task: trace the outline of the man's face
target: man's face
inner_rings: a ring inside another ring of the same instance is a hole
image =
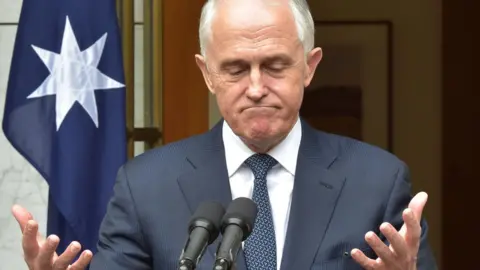
[[[287,3],[279,3],[275,1],[243,0],[241,1],[220,1],[212,26],[212,34],[206,49],[206,60],[197,55],[197,62],[203,73],[207,84],[210,90],[216,97],[220,112],[235,133],[251,146],[266,151],[285,137],[296,122],[303,97],[303,90],[310,82],[316,67],[321,58],[321,49],[316,49],[309,53],[306,59],[304,50],[298,36],[293,16]]]

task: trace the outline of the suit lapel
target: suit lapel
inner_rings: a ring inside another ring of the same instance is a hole
[[[294,269],[310,269],[315,257],[317,251],[323,239],[345,180],[343,176],[328,170],[328,167],[333,163],[336,158],[336,153],[326,140],[319,144],[320,139],[317,132],[312,130],[306,123],[302,122],[302,140],[299,152],[289,220],[283,255],[281,269],[283,270]]]
[[[302,140],[299,152],[288,227],[282,259],[281,270],[298,269],[309,269],[322,242],[337,201],[342,189],[345,177],[328,169],[335,160],[337,153],[325,138],[321,138],[308,124],[302,121]],[[199,148],[191,151],[186,160],[187,169],[178,179],[178,183],[183,193],[192,214],[203,201],[217,201],[227,208],[232,199],[225,159],[222,135],[222,126],[221,121],[206,135],[200,139]],[[246,270],[246,266],[243,252],[241,248],[237,257],[236,270]],[[221,234],[214,243],[207,248],[212,258],[221,239]]]
[[[190,152],[186,160],[188,169],[178,179],[178,183],[182,191],[192,215],[200,204],[207,201],[213,201],[221,203],[226,209],[232,200],[228,174],[226,167],[225,155],[222,138],[222,124],[218,123],[210,132],[200,139],[205,141],[196,144],[201,147]],[[208,252],[214,259],[216,249],[222,237],[220,233],[218,238],[208,248]],[[237,259],[237,269],[242,270],[246,269],[243,253],[240,249]]]

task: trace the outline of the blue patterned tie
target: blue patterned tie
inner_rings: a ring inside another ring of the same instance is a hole
[[[267,182],[266,177],[268,172],[277,162],[274,158],[265,154],[255,154],[246,160],[245,164],[251,168],[255,177],[253,195],[253,201],[257,204],[258,212],[253,231],[251,235],[246,239],[244,247],[244,251],[248,270],[277,270],[275,231],[267,187]]]

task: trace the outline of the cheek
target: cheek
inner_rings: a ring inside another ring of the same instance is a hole
[[[285,113],[292,113],[299,110],[303,99],[303,92],[302,83],[299,84],[298,81],[293,78],[285,78],[281,79],[273,79],[268,82],[268,86],[276,97],[281,103],[284,108]]]
[[[238,83],[233,84],[225,83],[218,87],[216,93],[217,103],[219,108],[223,115],[234,115],[238,109],[240,101],[241,101],[244,90],[242,84]]]

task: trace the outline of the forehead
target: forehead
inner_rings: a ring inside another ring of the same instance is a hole
[[[212,22],[212,31],[210,47],[213,53],[225,54],[232,53],[251,53],[255,52],[260,53],[264,50],[271,53],[276,50],[284,50],[294,49],[299,43],[296,27],[293,15],[287,1],[283,0],[272,1],[272,0],[226,0],[217,2],[216,13]]]

